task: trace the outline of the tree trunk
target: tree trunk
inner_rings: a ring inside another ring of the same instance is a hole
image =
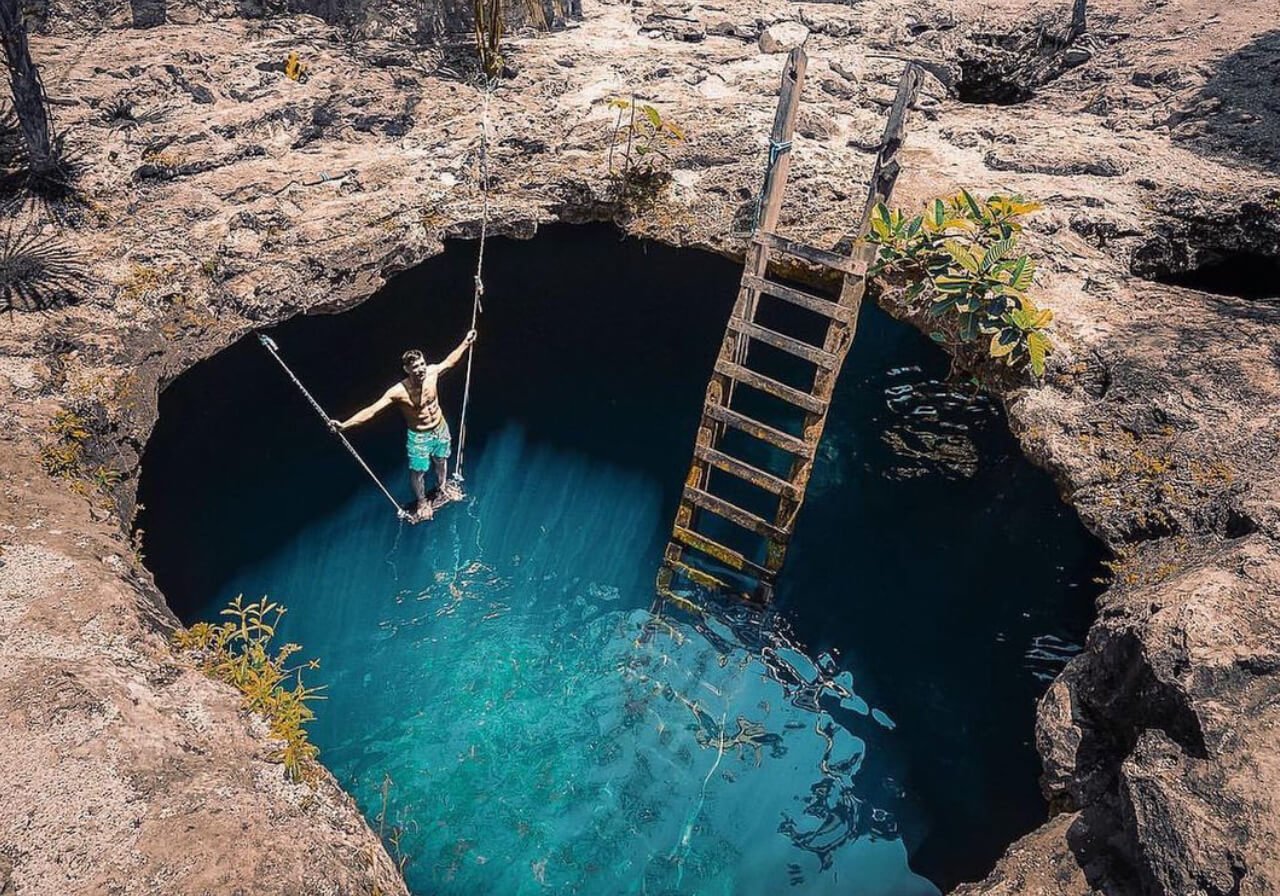
[[[25,27],[19,6],[19,0],[0,0],[0,43],[3,47],[9,73],[15,110],[23,136],[32,173],[41,175],[53,172],[58,167],[51,140],[51,128],[45,94],[38,71],[30,55]]]
[[[1087,31],[1086,16],[1086,8],[1087,0],[1075,0],[1073,7],[1072,21],[1069,41],[1074,41]]]

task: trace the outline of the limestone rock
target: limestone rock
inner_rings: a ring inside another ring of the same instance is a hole
[[[53,0],[31,40],[58,118],[84,167],[87,205],[70,208],[64,233],[95,273],[82,302],[42,314],[6,314],[0,344],[0,634],[0,887],[38,894],[403,893],[392,862],[350,800],[326,776],[313,796],[286,785],[233,694],[175,661],[166,638],[175,621],[128,542],[138,463],[165,382],[259,326],[359,304],[398,270],[440,252],[444,236],[476,230],[477,92],[408,36],[432,25],[401,0],[361,4],[387,23],[381,41],[361,42],[312,15],[288,15],[281,0],[196,0],[168,5],[168,23],[152,30],[124,0]],[[1055,817],[1017,842],[970,894],[1271,895],[1280,892],[1280,709],[1280,481],[1275,462],[1280,419],[1280,323],[1275,302],[1194,290],[1159,282],[1233,254],[1280,257],[1280,122],[1271,75],[1280,63],[1272,0],[1207,3],[1204,27],[1187,27],[1186,4],[1113,4],[1092,27],[1089,64],[1010,12],[971,0],[863,0],[828,14],[805,3],[811,76],[780,231],[812,245],[833,245],[849,228],[883,123],[882,99],[907,58],[930,59],[953,96],[969,96],[983,77],[1030,77],[1011,105],[950,100],[912,115],[893,204],[910,209],[959,189],[1020,193],[1047,203],[1023,230],[1023,247],[1037,259],[1036,302],[1053,310],[1056,351],[1044,380],[995,379],[1013,431],[1093,532],[1117,551],[1117,569],[1085,647],[1041,701],[1036,736]],[[689,132],[649,213],[620,219],[628,233],[740,257],[778,84],[782,52],[807,37],[790,0],[663,4],[703,26],[706,40],[652,42],[637,27],[656,4],[593,3],[582,26],[543,40],[513,34],[508,49],[521,74],[499,85],[492,107],[492,233],[526,235],[544,223],[616,218],[607,175],[608,96],[633,87]],[[39,447],[54,412],[74,404],[94,407],[93,448],[123,479],[89,500],[43,472]],[[306,83],[288,81],[278,63],[296,47],[312,66]],[[31,210],[13,210],[14,226],[44,226]],[[133,111],[125,124],[108,118],[120,101]],[[306,9],[344,11],[343,3],[304,2]]]
[[[761,52],[768,54],[785,53],[805,43],[810,33],[806,26],[798,22],[790,21],[770,25],[761,32],[758,43]]]

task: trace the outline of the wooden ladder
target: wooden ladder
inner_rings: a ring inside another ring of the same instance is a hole
[[[795,242],[775,233],[790,165],[790,149],[807,63],[806,53],[798,47],[788,56],[770,141],[770,152],[756,228],[747,249],[742,280],[707,390],[690,468],[656,582],[663,597],[681,599],[672,589],[680,577],[700,586],[761,601],[770,600],[808,484],[836,381],[854,336],[868,268],[876,250],[861,240],[876,204],[888,200],[900,168],[896,157],[904,136],[907,111],[920,89],[921,71],[910,63],[899,83],[883,136],[851,256]],[[763,299],[795,306],[826,319],[821,346],[762,325],[758,319]],[[811,389],[796,388],[752,368],[748,349],[757,342],[799,359],[814,372]],[[794,433],[762,421],[735,407],[734,396],[741,387],[769,395],[803,414]],[[771,266],[789,259],[830,271],[841,284],[836,296],[822,296],[772,278]],[[730,429],[779,450],[788,459],[786,474],[769,472],[732,454],[724,442]],[[773,511],[762,516],[712,493],[721,476],[743,481],[764,492]],[[734,550],[700,530],[707,514],[746,532],[755,549]]]

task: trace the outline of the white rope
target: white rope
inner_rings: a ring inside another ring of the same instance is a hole
[[[476,330],[479,316],[483,311],[481,299],[484,293],[484,285],[482,277],[489,216],[488,146],[490,124],[489,113],[490,101],[498,79],[489,79],[485,85],[482,100],[482,114],[479,153],[479,181],[482,203],[482,212],[476,271],[474,277],[474,292],[471,330]],[[464,481],[463,468],[467,429],[466,422],[471,390],[474,341],[468,348],[463,401],[459,421],[459,431],[457,455],[453,478],[459,482]]]
[[[497,79],[491,79],[485,84],[482,100],[482,116],[479,155],[479,180],[482,202],[481,226],[476,271],[474,277],[474,289],[471,330],[477,329],[479,315],[483,312],[482,297],[484,293],[483,268],[489,217],[488,147],[490,124],[489,113],[490,101],[497,84]],[[452,478],[460,483],[464,481],[463,468],[467,430],[466,421],[471,391],[474,341],[468,347],[463,401],[460,414],[457,459]],[[328,425],[330,417],[309,392],[278,353],[278,346],[267,336],[259,334],[259,341],[264,345],[315,410]],[[341,432],[333,431],[347,450],[393,505],[400,520],[407,520],[409,516]]]
[[[275,359],[328,427],[331,418],[296,376],[279,354],[278,347],[274,341],[261,333],[257,338]],[[407,519],[408,515],[342,433],[331,429],[351,455],[370,477],[395,508],[398,519]]]

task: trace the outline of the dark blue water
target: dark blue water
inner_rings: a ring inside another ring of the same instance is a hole
[[[269,595],[290,607],[282,635],[323,661],[314,679],[329,688],[312,733],[326,764],[375,821],[390,777],[386,830],[397,829],[410,883],[417,893],[847,893],[921,896],[984,873],[1008,842],[1043,819],[1032,740],[1034,700],[1078,645],[1089,621],[1100,552],[1044,475],[1024,462],[992,403],[941,383],[946,358],[915,331],[865,307],[773,612],[719,605],[702,620],[653,606],[652,582],[687,465],[704,386],[741,270],[720,258],[625,240],[606,227],[548,229],[533,242],[491,242],[468,447],[469,500],[421,527],[404,527],[253,339],[243,341],[186,374],[165,391],[141,480],[147,564],[183,620],[212,619],[231,597]],[[442,356],[466,330],[475,245],[459,243],[343,316],[297,319],[272,331],[285,355],[327,408],[348,415],[395,381],[405,348]],[[354,435],[365,457],[406,501],[402,423],[391,414]],[[445,409],[457,415],[461,373],[444,386]]]

